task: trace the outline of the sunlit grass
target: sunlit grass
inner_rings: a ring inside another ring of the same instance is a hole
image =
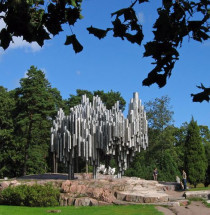
[[[45,208],[31,207],[9,206],[0,206],[0,215],[45,215],[49,214],[68,215],[120,215],[141,215],[139,214],[146,215],[162,215],[164,214],[160,212],[152,205],[130,205],[128,206],[107,206],[79,207],[75,207],[71,206],[67,207],[51,207]],[[62,212],[58,213],[49,213],[50,210],[59,210]]]
[[[202,184],[201,183],[197,185],[195,189],[194,186],[189,184],[188,187],[189,187],[188,191],[200,191],[205,190],[203,191],[208,190],[210,190],[210,185],[207,187],[206,187]]]

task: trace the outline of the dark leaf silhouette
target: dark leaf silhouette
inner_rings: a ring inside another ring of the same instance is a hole
[[[149,0],[139,0],[139,4],[146,2],[149,2]]]
[[[117,37],[122,37],[120,38],[124,40],[124,37],[126,33],[126,31],[128,27],[124,24],[121,23],[120,19],[116,18],[115,21],[112,22],[114,27],[113,31],[114,33],[114,35],[112,36]]]
[[[132,43],[138,43],[136,44],[141,45],[142,39],[143,41],[144,36],[141,30],[140,30],[134,35],[132,35],[128,33],[125,34],[125,36],[129,42],[130,41]]]
[[[201,86],[197,86],[197,88],[201,89],[204,91],[196,94],[191,94],[191,95],[193,98],[193,102],[201,102],[205,101],[209,102],[210,100],[210,88],[203,87],[205,86],[201,83]]]
[[[69,45],[72,44],[73,46],[73,50],[74,48],[75,53],[78,53],[82,51],[83,50],[83,46],[81,45],[77,39],[75,33],[74,35],[68,36],[67,35],[65,45]]]
[[[78,8],[75,8],[71,9],[73,8],[69,8],[66,10],[66,14],[67,20],[69,24],[70,25],[74,25],[76,21],[80,18],[80,12]]]
[[[144,57],[150,57],[154,59],[153,63],[154,67],[142,84],[148,86],[155,83],[160,87],[164,86],[171,75],[175,62],[180,58],[177,49],[181,47],[183,40],[187,37],[196,41],[201,42],[205,41],[209,39],[209,0],[201,0],[197,1],[187,0],[163,0],[161,7],[157,8],[157,12],[158,16],[153,26],[152,31],[154,35],[153,40],[146,42],[145,47]],[[45,40],[51,39],[50,36],[58,35],[63,30],[62,26],[67,23],[70,27],[74,26],[76,22],[82,18],[82,0],[59,0],[46,1],[42,0],[34,1],[23,1],[18,0],[14,1],[0,1],[0,18],[5,22],[6,26],[0,33],[0,45],[3,49],[7,49],[14,36],[21,36],[28,42],[36,41],[41,47]],[[111,23],[112,27],[103,29],[91,27],[87,28],[88,32],[101,39],[105,37],[109,31],[113,31],[113,37],[118,37],[124,40],[141,45],[144,35],[143,28],[136,15],[139,5],[143,3],[149,2],[149,0],[134,0],[125,8],[119,9],[111,14]],[[74,32],[72,36],[67,36],[65,44],[72,44],[73,48],[76,53],[82,51],[83,47],[78,41]],[[204,100],[208,100],[207,94],[201,94]],[[192,94],[196,100],[197,100],[196,94]]]
[[[87,30],[88,30],[90,34],[92,34],[100,39],[104,38],[107,34],[108,31],[112,29],[108,28],[107,30],[103,30],[101,29],[95,28],[91,26],[92,27],[87,28]]]
[[[0,37],[1,41],[0,39],[0,44],[3,48],[5,51],[7,49],[9,45],[11,40],[12,40],[11,36],[8,31],[4,28],[3,28],[0,33]]]

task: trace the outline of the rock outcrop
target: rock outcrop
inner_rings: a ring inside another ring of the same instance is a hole
[[[160,184],[156,181],[149,181],[137,178],[124,177],[121,179],[111,179],[83,180],[68,180],[63,182],[61,186],[60,204],[65,206],[66,205],[91,205],[112,204],[135,203],[153,203],[166,202],[169,200],[169,196],[164,192],[169,188],[163,184]]]
[[[77,206],[117,204],[128,204],[151,203],[149,204],[158,203],[166,203],[170,201],[170,197],[167,193],[168,190],[175,190],[176,184],[172,183],[160,183],[156,181],[142,179],[134,177],[125,177],[118,179],[109,176],[99,175],[97,179],[91,179],[91,174],[74,174],[78,177],[76,180],[59,180],[56,175],[56,180],[51,179],[47,179],[47,175],[41,177],[41,180],[37,180],[37,176],[34,180],[21,180],[5,181],[0,183],[0,191],[10,186],[17,186],[21,184],[26,184],[30,186],[35,183],[42,184],[48,183],[50,182],[60,189],[60,205],[63,206],[73,205]]]

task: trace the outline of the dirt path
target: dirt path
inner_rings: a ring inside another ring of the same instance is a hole
[[[159,211],[164,213],[164,215],[174,215],[176,214],[169,209],[165,207],[160,206],[156,206],[156,207],[158,210]]]
[[[180,206],[165,208],[166,207],[157,206],[156,208],[160,211],[164,213],[164,215],[210,215],[210,208],[208,208],[200,202],[192,202],[190,205],[186,206]]]

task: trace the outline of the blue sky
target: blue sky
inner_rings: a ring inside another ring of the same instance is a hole
[[[77,89],[85,89],[91,91],[98,90],[111,91],[119,91],[128,104],[134,92],[139,92],[139,95],[144,103],[167,94],[171,99],[171,105],[174,112],[174,121],[175,126],[179,126],[184,122],[189,122],[192,116],[201,125],[208,125],[210,128],[210,104],[206,102],[200,103],[193,103],[190,94],[199,92],[196,86],[202,83],[209,88],[210,76],[209,72],[210,50],[210,42],[201,43],[185,40],[180,51],[180,59],[176,64],[171,77],[165,87],[160,90],[156,84],[149,87],[142,87],[142,80],[147,77],[148,72],[153,68],[151,64],[152,59],[148,58],[143,58],[144,49],[143,44],[153,38],[151,31],[153,22],[157,16],[155,9],[160,1],[155,1],[143,4],[137,8],[137,13],[139,20],[143,25],[143,29],[145,38],[141,47],[129,43],[118,38],[112,38],[112,33],[109,33],[108,37],[102,40],[99,40],[87,32],[86,27],[92,26],[102,28],[110,27],[110,14],[115,11],[129,5],[130,1],[110,0],[86,0],[83,4],[83,9],[82,13],[84,18],[76,23],[72,30],[77,36],[79,41],[83,44],[84,48],[82,53],[75,54],[71,46],[63,46],[67,34],[71,35],[71,31],[68,26],[64,26],[65,31],[60,34],[49,41],[47,41],[41,49],[36,43],[28,44],[20,38],[14,38],[15,43],[6,51],[0,50],[0,84],[11,90],[19,86],[19,80],[25,76],[27,70],[33,65],[44,71],[49,82],[60,91],[63,98],[68,98],[70,94],[75,94]],[[4,27],[4,22],[0,21],[0,28]],[[124,113],[127,116],[127,107]]]

